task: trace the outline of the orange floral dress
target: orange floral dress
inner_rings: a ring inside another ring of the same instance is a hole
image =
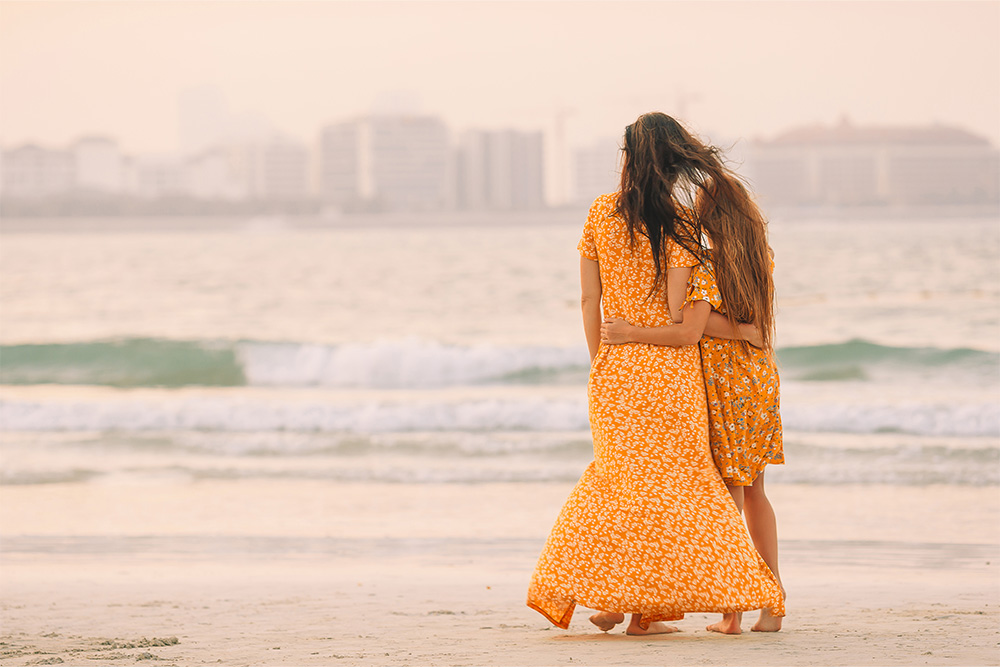
[[[527,604],[562,629],[568,627],[576,605],[613,612],[642,613],[641,624],[683,618],[685,612],[731,612],[769,607],[779,616],[784,614],[784,604],[777,580],[755,550],[709,451],[707,407],[698,346],[677,347],[634,344],[601,345],[591,368],[588,389],[590,419],[595,455],[563,506],[538,561],[529,586]],[[592,205],[579,247],[582,256],[599,261],[605,316],[621,317],[640,326],[653,327],[671,323],[664,293],[648,295],[656,273],[648,243],[639,237],[632,248],[625,223],[614,214],[616,195],[602,195]],[[684,262],[690,255],[675,247],[670,261]]]
[[[773,355],[736,341],[704,336],[699,343],[709,410],[709,438],[712,455],[724,481],[731,486],[750,486],[767,463],[784,464],[782,427],[779,409],[779,377]],[[693,268],[688,287],[687,302],[705,300],[717,311],[725,313],[711,261],[707,260]]]

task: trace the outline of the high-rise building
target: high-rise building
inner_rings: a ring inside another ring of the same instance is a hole
[[[544,168],[544,137],[541,131],[532,132],[507,132],[506,141],[510,147],[512,155],[512,207],[518,209],[532,209],[541,208],[545,205]]]
[[[324,202],[342,208],[354,208],[372,195],[362,186],[361,177],[363,169],[361,150],[362,123],[355,121],[334,124],[323,128],[320,134],[318,151],[319,155],[318,164],[317,189]]]
[[[520,210],[541,208],[544,204],[543,136],[541,132],[521,132],[513,130],[489,131],[473,130],[462,134],[455,158],[456,207],[473,210]]]
[[[444,208],[449,198],[448,175],[449,148],[447,129],[441,120],[431,117],[376,117],[369,119],[366,133],[362,133],[362,140],[366,139],[370,160],[362,174],[362,185],[370,183],[372,196],[392,209],[411,210],[431,210]],[[366,177],[370,172],[370,182]]]
[[[577,149],[574,153],[572,201],[577,204],[589,204],[599,195],[618,190],[620,176],[619,163],[620,148],[616,139],[605,139],[593,143],[589,146]]]
[[[959,128],[937,125],[922,127],[858,127],[844,120],[835,127],[805,127],[787,131],[770,140],[753,142],[748,148],[745,170],[764,204],[799,206],[897,206],[997,204],[1000,178],[1000,152],[985,139]]]
[[[321,197],[328,203],[345,208],[366,207],[389,210],[434,210],[446,207],[450,199],[448,131],[441,119],[425,116],[371,116],[328,126],[321,131],[319,147],[319,185]]]
[[[455,207],[465,210],[480,210],[489,208],[489,166],[487,132],[471,130],[463,133],[459,138],[454,160],[455,168],[454,173]]]

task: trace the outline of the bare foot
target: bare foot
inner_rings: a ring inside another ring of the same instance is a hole
[[[589,620],[602,631],[607,632],[625,620],[624,614],[620,613],[608,612],[602,611],[590,616]]]
[[[724,614],[722,620],[716,623],[708,625],[706,629],[711,632],[717,632],[722,634],[741,635],[741,630],[742,612],[734,612],[732,613]]]
[[[626,632],[626,635],[637,636],[672,633],[680,631],[677,627],[661,622],[652,622],[647,629],[643,630],[639,624],[641,614],[633,614]]]
[[[752,631],[757,632],[778,632],[781,628],[782,622],[782,618],[772,614],[770,608],[763,608],[760,612],[758,620],[752,627]]]

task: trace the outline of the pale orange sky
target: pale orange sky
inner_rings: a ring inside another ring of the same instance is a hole
[[[235,113],[259,113],[288,135],[313,143],[322,124],[364,113],[384,91],[410,90],[420,96],[423,110],[441,115],[455,131],[471,126],[551,129],[558,108],[570,110],[566,126],[572,145],[618,134],[640,112],[656,109],[682,116],[696,128],[718,139],[769,135],[796,124],[835,122],[843,113],[863,124],[956,124],[1000,142],[1000,2],[293,2],[104,2],[0,2],[0,141],[9,146],[30,140],[58,146],[90,132],[116,136],[127,151],[171,151],[177,148],[177,97],[180,90],[199,85],[218,85]],[[698,95],[681,115],[677,103],[679,90]]]

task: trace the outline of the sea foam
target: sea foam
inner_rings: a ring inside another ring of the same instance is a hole
[[[79,343],[0,346],[0,384],[79,384],[127,387],[240,386],[417,389],[486,384],[585,384],[589,363],[584,345],[569,347],[495,344],[459,345],[416,339],[341,344],[241,341],[183,341],[137,338]],[[1000,385],[1000,354],[980,350],[892,347],[856,339],[839,343],[778,349],[782,380],[831,383],[934,376],[959,384]]]
[[[589,427],[586,399],[582,391],[577,398],[536,395],[528,389],[520,396],[479,392],[466,398],[427,392],[416,398],[411,395],[395,400],[384,392],[368,397],[362,391],[355,397],[332,400],[321,392],[315,399],[282,400],[249,396],[178,397],[165,394],[157,400],[127,396],[94,400],[43,400],[13,397],[0,402],[0,429],[7,431],[151,431],[159,430],[328,432],[332,433],[537,431],[587,431]],[[793,388],[787,389],[783,398],[782,413],[784,428],[808,432],[871,433],[890,432],[943,436],[1000,436],[1000,405],[993,401],[940,403],[921,401],[872,403],[799,401]]]

